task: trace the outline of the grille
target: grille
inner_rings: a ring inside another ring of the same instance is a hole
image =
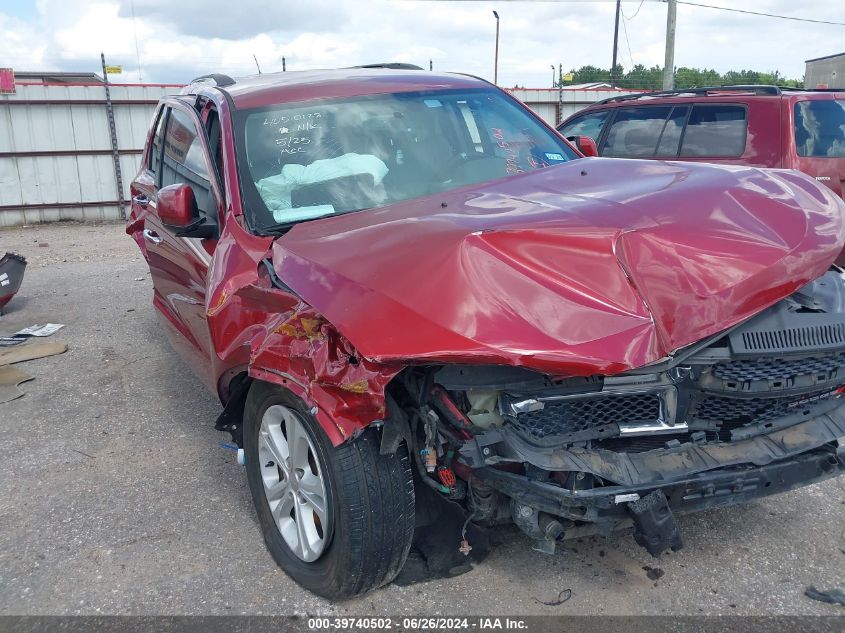
[[[845,365],[845,354],[838,354],[834,356],[789,360],[774,358],[768,358],[749,360],[740,360],[718,364],[713,367],[713,375],[724,380],[747,381],[779,379],[785,380],[803,375],[824,375],[826,380],[833,377],[832,373]]]
[[[799,403],[805,400],[809,401],[818,396],[828,396],[831,392],[830,388],[826,390],[783,397],[765,398],[734,398],[710,395],[706,396],[693,407],[692,416],[701,419],[720,423],[721,428],[733,428],[783,417],[800,410]]]
[[[830,324],[765,331],[745,331],[732,335],[731,339],[738,351],[776,351],[827,348],[845,346],[845,323],[831,323]]]
[[[660,397],[656,394],[633,394],[621,396],[613,396],[593,399],[573,400],[545,404],[545,409],[520,414],[516,417],[515,426],[535,438],[540,439],[555,436],[568,435],[588,431],[596,431],[602,427],[618,423],[642,422],[660,419]]]

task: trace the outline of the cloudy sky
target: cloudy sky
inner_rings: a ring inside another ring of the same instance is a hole
[[[343,66],[382,61],[403,61],[426,66],[431,58],[435,69],[469,72],[492,79],[495,32],[494,8],[501,17],[499,84],[545,87],[551,84],[551,65],[562,63],[565,69],[586,65],[611,66],[614,0],[541,2],[515,1],[309,0],[0,0],[0,67],[10,66],[18,70],[100,71],[99,52],[104,51],[109,63],[124,66],[116,81],[184,82],[195,76],[215,71],[244,76],[255,72],[254,54],[264,72],[280,70],[284,55],[288,70]],[[676,66],[707,67],[722,72],[733,69],[776,70],[789,78],[801,78],[806,59],[845,51],[845,27],[797,22],[681,5],[678,11]],[[659,0],[625,0],[622,4],[624,30],[620,25],[620,62],[628,68],[633,64],[662,65],[667,5]],[[692,0],[706,4],[831,21],[845,22],[844,0],[743,0]]]

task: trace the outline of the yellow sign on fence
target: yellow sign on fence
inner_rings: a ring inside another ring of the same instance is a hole
[[[118,66],[107,66],[106,65],[105,70],[107,74],[121,74],[122,72],[122,66],[116,65]]]

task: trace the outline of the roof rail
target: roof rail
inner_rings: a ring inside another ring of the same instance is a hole
[[[845,92],[845,88],[805,88],[785,87],[781,87],[781,91],[786,92]]]
[[[213,73],[209,75],[202,75],[191,80],[189,84],[183,88],[181,94],[193,94],[194,84],[199,84],[206,85],[210,84],[219,88],[223,88],[234,84],[236,81],[227,75],[222,75],[219,73]]]
[[[697,88],[688,88],[665,91],[652,92],[648,92],[612,97],[600,101],[595,105],[621,101],[634,100],[647,97],[672,97],[690,94],[709,96],[718,96],[718,93],[733,92],[752,92],[759,95],[777,95],[781,94],[782,88],[777,86],[769,85],[732,85],[728,86],[714,86]]]
[[[423,70],[423,68],[413,64],[394,62],[388,62],[384,63],[377,63],[355,66],[351,68],[376,69],[412,70]]]

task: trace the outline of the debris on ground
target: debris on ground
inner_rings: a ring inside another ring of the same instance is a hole
[[[572,595],[571,589],[565,589],[559,592],[557,600],[547,602],[534,598],[536,602],[548,606],[558,606],[562,604],[570,599]]]
[[[64,353],[68,348],[65,343],[57,341],[37,341],[23,345],[8,349],[0,349],[0,366],[2,366]]]
[[[65,326],[63,324],[47,323],[43,325],[37,324],[23,329],[15,333],[11,338],[45,337],[50,336]]]
[[[63,353],[67,351],[68,345],[59,341],[32,341],[27,344],[3,350],[3,346],[7,344],[0,341],[0,404],[13,400],[25,395],[18,387],[21,383],[34,379],[33,377],[13,367],[13,364]],[[43,327],[59,325],[52,331],[54,332],[63,326],[56,324],[48,324]],[[28,337],[20,337],[19,342],[27,341]],[[35,334],[31,336],[44,336],[44,334]]]
[[[0,347],[10,347],[21,343],[31,337],[43,337],[50,336],[63,327],[63,324],[58,324],[48,323],[44,325],[34,325],[19,331],[11,336],[6,336],[0,337]]]
[[[665,573],[661,568],[655,567],[651,567],[646,565],[641,568],[646,571],[647,577],[651,580],[655,581],[661,578]]]
[[[17,388],[22,383],[33,379],[34,377],[19,370],[15,367],[11,365],[0,367],[0,405],[23,396],[24,392]]]
[[[814,586],[810,586],[805,589],[805,595],[811,599],[830,604],[837,604],[845,606],[845,592],[841,589],[819,590]]]
[[[4,256],[0,259],[0,311],[6,305],[19,290],[27,263],[26,259],[22,256],[7,251]]]

